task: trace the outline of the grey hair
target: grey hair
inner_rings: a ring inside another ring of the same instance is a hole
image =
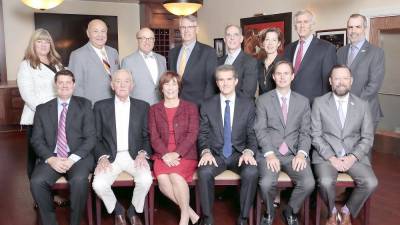
[[[297,18],[298,16],[299,18],[299,16],[307,14],[311,16],[311,20],[312,24],[315,24],[315,16],[310,10],[305,9],[298,11],[294,14],[294,20],[296,24]]]
[[[368,26],[367,23],[367,19],[364,15],[356,13],[355,14],[351,14],[347,22],[348,24],[348,21],[352,18],[362,18],[363,22],[364,29],[365,28],[369,27]]]

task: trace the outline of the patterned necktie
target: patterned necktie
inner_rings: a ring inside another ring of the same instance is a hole
[[[224,116],[224,139],[223,154],[225,158],[228,158],[232,153],[231,133],[230,111],[230,105],[229,107],[230,100],[225,100],[226,104]]]
[[[224,64],[228,65],[232,65],[233,63],[233,59],[235,58],[231,55],[229,53],[226,59]]]
[[[352,45],[350,45],[350,52],[348,56],[347,64],[348,68],[352,63],[356,55],[356,53],[357,47]]]
[[[282,104],[281,107],[282,112],[285,124],[286,124],[287,120],[288,110],[288,108],[286,100],[287,100],[286,97],[281,97]],[[288,147],[286,143],[284,142],[280,145],[279,150],[279,151],[282,155],[286,155],[288,151]]]
[[[67,158],[68,156],[68,147],[67,143],[65,127],[66,123],[66,119],[67,109],[68,104],[66,103],[62,103],[63,108],[60,116],[58,124],[57,139],[57,155],[58,157]]]
[[[346,119],[346,115],[345,115],[343,107],[344,101],[340,100],[338,100],[338,111],[341,124],[342,128],[344,127],[345,119]]]
[[[102,49],[101,52],[102,57],[102,61],[104,68],[108,74],[110,77],[111,75],[111,68],[109,63],[107,57],[106,53],[104,49]]]
[[[181,56],[178,70],[178,74],[182,77],[184,73],[187,62],[187,49],[186,47],[182,47],[182,52]]]
[[[295,60],[294,72],[295,74],[296,75],[300,67],[302,61],[303,55],[303,48],[304,42],[305,41],[301,40],[299,41],[300,45],[298,49],[297,54]]]

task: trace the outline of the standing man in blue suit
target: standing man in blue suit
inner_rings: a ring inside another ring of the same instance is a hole
[[[326,41],[317,38],[313,36],[313,27],[315,23],[314,15],[308,10],[302,10],[295,13],[294,17],[295,29],[300,39],[290,44],[285,48],[284,57],[293,64],[295,72],[295,77],[292,83],[292,90],[307,97],[312,104],[314,98],[322,95],[328,92],[330,88],[328,80],[330,71],[336,63],[336,51],[335,46]]]
[[[180,17],[179,23],[179,27],[182,38],[182,44],[170,50],[169,55],[169,70],[176,72],[181,76],[182,84],[181,98],[190,101],[199,105],[207,98],[216,94],[216,90],[214,74],[217,63],[217,57],[215,49],[214,49],[207,45],[201,43],[197,41],[197,34],[199,30],[196,17],[192,15]]]
[[[76,84],[74,95],[81,96],[89,99],[93,105],[96,101],[112,97],[112,91],[110,87],[111,74],[115,71],[119,69],[119,59],[117,50],[106,45],[107,39],[107,25],[101,20],[95,19],[89,22],[87,30],[87,35],[89,39],[89,42],[80,48],[71,53],[68,68],[75,74]]]
[[[347,31],[350,44],[344,46],[338,50],[337,57],[338,64],[343,64],[348,66],[352,72],[353,80],[351,92],[362,99],[368,101],[371,109],[371,113],[374,124],[375,131],[380,119],[383,115],[379,101],[378,92],[384,79],[384,72],[385,74],[384,66],[385,62],[383,49],[371,45],[366,39],[367,21],[365,16],[358,14],[352,14],[349,18],[347,24]]]

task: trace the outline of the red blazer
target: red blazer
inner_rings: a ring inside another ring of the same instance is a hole
[[[176,148],[175,152],[179,153],[183,159],[192,159],[197,160],[197,139],[199,128],[199,115],[197,105],[181,99],[173,120],[175,135]],[[167,116],[164,105],[164,101],[160,101],[160,102],[150,107],[149,114],[148,123],[150,138],[150,142],[153,149],[153,159],[160,158],[165,154],[169,152],[167,148],[169,137],[168,123]]]

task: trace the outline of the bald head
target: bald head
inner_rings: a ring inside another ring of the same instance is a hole
[[[137,32],[136,37],[138,41],[138,44],[139,50],[145,54],[148,54],[153,50],[154,46],[155,37],[153,31],[149,28],[146,27],[141,29]]]
[[[89,39],[89,42],[95,47],[100,49],[104,47],[107,41],[107,26],[104,21],[103,21],[99,19],[94,19],[89,22],[87,30],[87,35]]]

